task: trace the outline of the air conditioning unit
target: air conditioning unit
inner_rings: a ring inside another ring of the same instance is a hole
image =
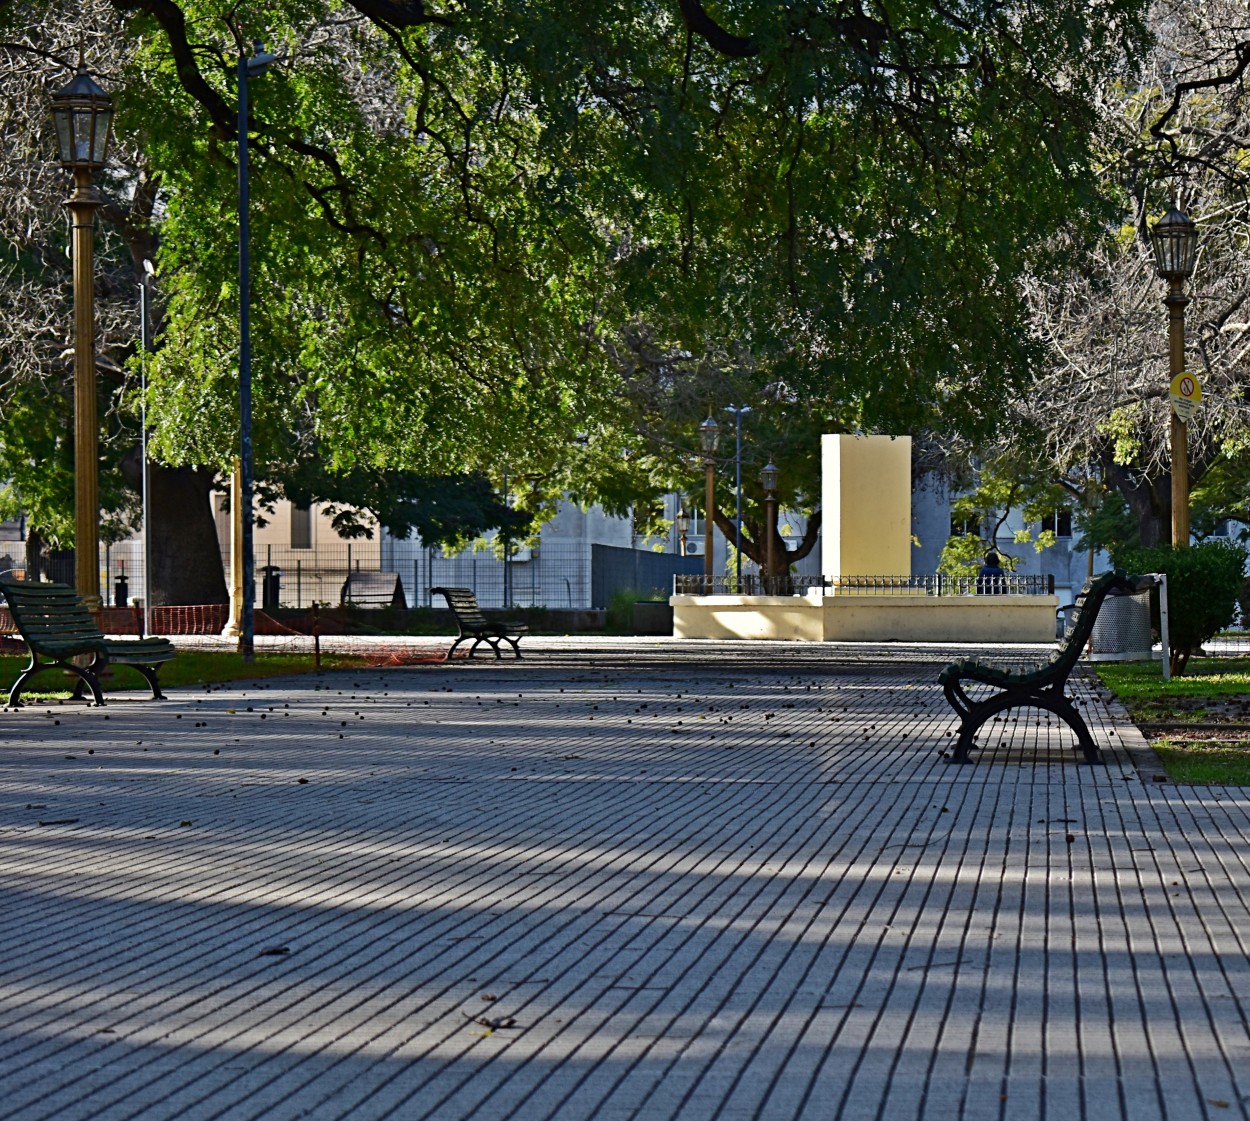
[[[688,541],[686,545],[686,556],[695,556],[702,555],[703,550],[703,546],[702,542],[692,541]]]
[[[512,554],[510,559],[514,563],[528,562],[536,557],[537,549],[529,546],[518,546]]]

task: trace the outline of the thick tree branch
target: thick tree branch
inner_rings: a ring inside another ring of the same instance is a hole
[[[218,136],[223,139],[233,137],[235,129],[235,111],[205,79],[194,57],[193,49],[189,41],[185,16],[180,6],[172,0],[111,0],[115,8],[121,13],[140,12],[148,14],[159,23],[166,36],[179,80],[185,91],[208,112]]]
[[[421,0],[350,0],[351,6],[376,23],[399,28],[419,26],[429,24],[451,26],[453,21],[447,17],[429,13]]]
[[[701,0],[678,0],[678,8],[689,31],[703,39],[712,49],[725,56],[735,58],[748,58],[760,54],[760,48],[749,39],[734,34],[724,29],[711,18],[704,9]]]

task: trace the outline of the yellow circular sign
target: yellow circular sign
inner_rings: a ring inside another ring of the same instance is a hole
[[[1170,396],[1174,412],[1182,422],[1186,422],[1195,414],[1202,399],[1201,383],[1193,373],[1182,373],[1172,380],[1170,388]]]

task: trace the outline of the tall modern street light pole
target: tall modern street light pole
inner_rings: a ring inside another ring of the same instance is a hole
[[[1194,271],[1197,237],[1196,224],[1174,205],[1155,225],[1152,231],[1152,240],[1158,274],[1168,282],[1169,289],[1164,301],[1169,313],[1169,374],[1172,383],[1185,372],[1185,308],[1190,300],[1183,293],[1184,282]],[[1187,548],[1190,536],[1187,427],[1184,420],[1178,416],[1174,406],[1170,409],[1172,529],[1173,549]]]
[[[742,430],[742,414],[752,411],[750,406],[737,406],[729,405],[724,410],[735,415],[736,425],[735,477],[736,495],[736,509],[735,528],[736,594],[741,594],[742,588],[741,577],[742,557],[741,553],[742,535],[742,489],[741,466]]]
[[[252,57],[240,53],[237,70],[238,104],[238,188],[240,327],[239,378],[240,422],[240,482],[238,494],[241,553],[240,647],[244,662],[252,662],[254,655],[254,610],[255,592],[253,530],[253,472],[250,325],[250,261],[248,135],[249,128],[248,79],[262,73],[277,60],[257,42]]]
[[[74,80],[51,96],[61,164],[74,176],[74,192],[65,204],[72,217],[72,250],[75,317],[74,360],[75,408],[75,589],[92,611],[101,609],[99,558],[98,425],[96,375],[94,296],[94,213],[102,202],[93,182],[93,173],[104,166],[113,111],[111,99],[80,64]]]
[[[144,257],[143,262],[144,273],[139,286],[141,326],[141,359],[140,363],[141,385],[141,442],[140,446],[141,468],[141,499],[143,534],[142,552],[144,597],[143,602],[143,634],[149,635],[152,580],[150,541],[151,537],[149,503],[149,475],[147,455],[147,433],[146,410],[147,366],[150,347],[150,284],[153,273],[152,261]]]
[[[715,454],[719,443],[720,425],[710,414],[700,426],[699,434],[705,469],[706,485],[704,528],[704,575],[705,581],[704,594],[713,594],[713,514],[715,503]]]

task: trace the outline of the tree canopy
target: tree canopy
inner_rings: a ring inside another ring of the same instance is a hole
[[[169,465],[225,467],[236,450],[235,59],[258,38],[281,60],[249,87],[257,462],[277,475],[316,454],[335,472],[484,473],[529,479],[535,500],[566,490],[610,498],[623,454],[655,483],[688,470],[695,427],[713,401],[678,384],[687,369],[734,368],[738,400],[766,404],[780,444],[803,429],[990,432],[1005,394],[1034,370],[1041,342],[1025,330],[1024,277],[1051,274],[1107,214],[1090,169],[1096,83],[1144,44],[1140,0],[854,4],[601,0],[575,5],[361,0],[278,6],[182,0],[97,0],[87,13],[86,62],[116,96],[118,147],[104,184],[133,261],[154,255],[163,321],[149,399],[158,455]],[[79,38],[75,24],[52,0],[0,0],[0,51],[27,99],[69,74]],[[29,236],[17,210],[2,214],[11,255],[46,280],[56,253],[55,221]],[[655,405],[697,399],[699,408],[655,441]],[[15,326],[3,343],[7,387],[16,369]],[[40,198],[57,179],[50,148],[42,157]],[[22,379],[49,373],[43,358],[22,367]],[[119,363],[133,343],[113,335]]]

